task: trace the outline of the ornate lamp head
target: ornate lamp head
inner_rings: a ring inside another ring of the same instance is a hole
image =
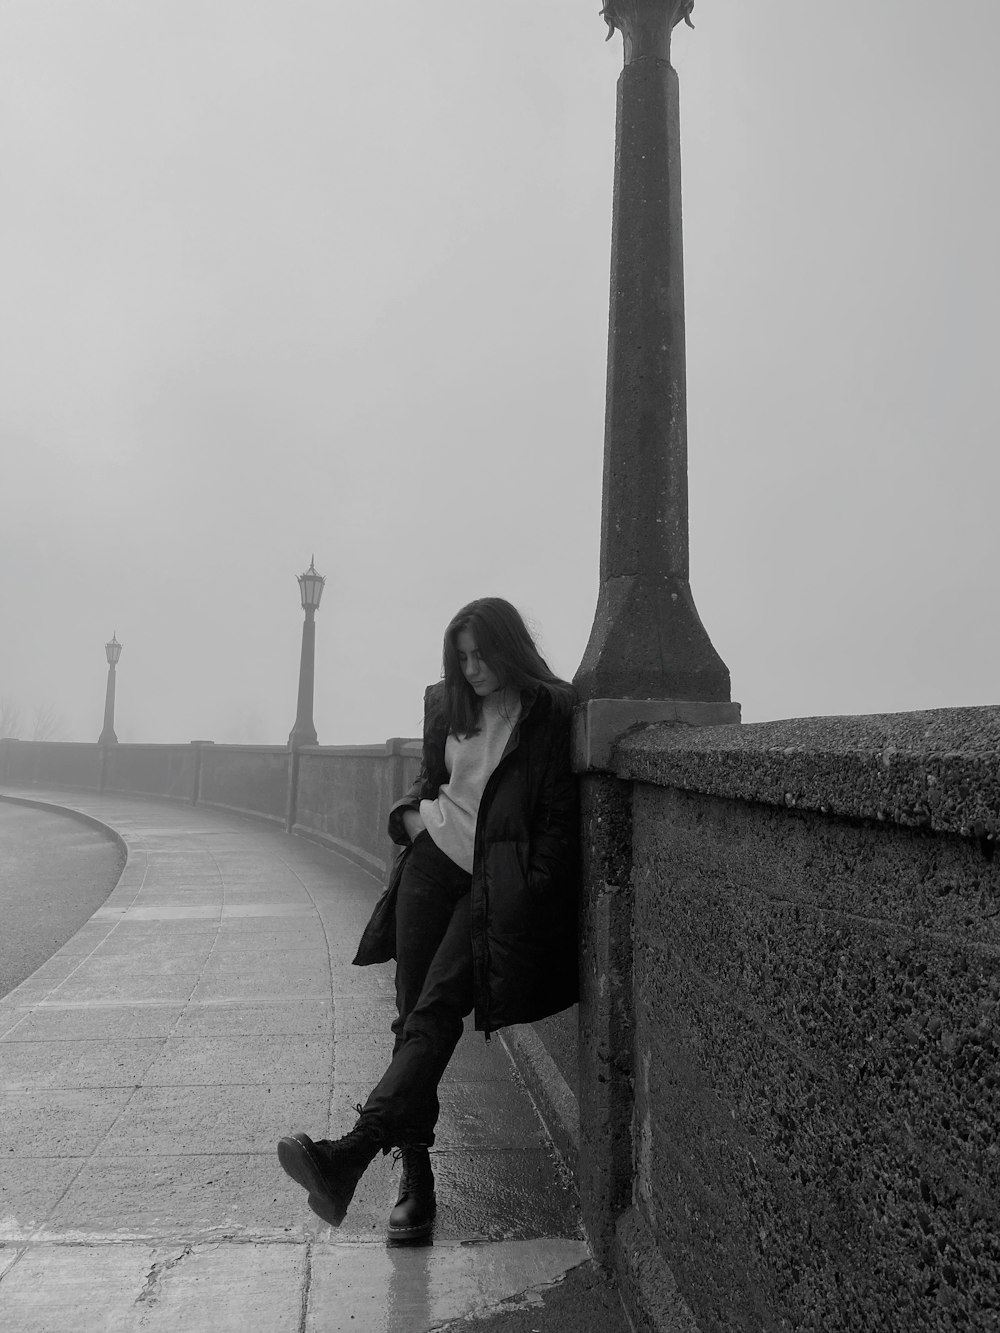
[[[647,56],[652,56],[669,62],[671,32],[682,19],[689,27],[694,27],[690,17],[694,6],[694,0],[606,0],[601,12],[609,28],[608,41],[617,27],[623,33],[625,64]]]
[[[116,665],[119,659],[123,645],[116,639],[116,632],[113,632],[112,640],[106,643],[105,648],[107,661],[110,666]]]
[[[314,555],[308,570],[297,577],[300,589],[301,599],[303,609],[317,609],[319,606],[325,581],[325,577],[317,573],[314,566]]]

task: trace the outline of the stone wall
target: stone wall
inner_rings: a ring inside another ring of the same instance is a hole
[[[392,848],[385,834],[390,806],[412,785],[420,768],[420,744],[396,738],[380,746],[320,748],[300,752],[294,831],[319,837],[378,875],[385,872]]]
[[[103,765],[103,778],[100,784],[104,790],[187,800],[193,799],[195,792],[197,750],[191,746],[183,746],[144,744],[106,746],[101,757]]]
[[[371,747],[312,747],[292,754],[286,747],[215,745],[207,741],[181,745],[119,744],[102,748],[95,744],[0,740],[0,782],[112,791],[181,800],[263,818],[333,846],[381,879],[391,856],[391,845],[385,831],[389,807],[413,782],[420,765],[420,742],[397,738]]]
[[[687,730],[652,726],[623,740],[615,754],[616,778],[595,780],[632,791],[619,810],[619,832],[627,815],[630,886],[627,929],[607,903],[616,886],[592,876],[583,1045],[595,1091],[583,1094],[584,1141],[592,1155],[584,1207],[618,1213],[603,1220],[606,1254],[616,1262],[639,1328],[697,1327],[703,1333],[772,1330],[954,1329],[1000,1327],[1000,863],[993,856],[1000,827],[1000,708]],[[630,1151],[623,1155],[614,1130],[631,1129]],[[617,1015],[618,1047],[607,1036]]]
[[[29,742],[3,738],[0,742],[0,777],[3,777],[5,763],[12,773],[16,768],[17,780],[42,784],[62,784],[78,787],[98,787],[100,783],[101,765],[101,753],[98,745],[67,742]]]
[[[237,813],[256,815],[281,824],[285,823],[290,773],[290,753],[286,747],[266,747],[203,745],[201,749],[201,767],[198,791],[198,802],[231,810]]]

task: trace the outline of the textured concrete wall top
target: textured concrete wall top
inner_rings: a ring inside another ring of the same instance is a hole
[[[669,724],[652,724],[625,735],[613,753],[618,777],[713,795],[956,833],[994,840],[1000,835],[1000,706],[858,716],[824,717],[696,729]]]

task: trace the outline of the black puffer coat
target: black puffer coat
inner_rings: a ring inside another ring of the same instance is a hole
[[[543,688],[521,695],[521,713],[499,763],[486,785],[478,814],[471,890],[476,1029],[488,1032],[507,1025],[539,1020],[573,1004],[578,998],[577,905],[579,885],[579,821],[577,784],[570,767],[570,715],[561,716],[549,692]],[[442,716],[443,683],[426,691],[422,770],[412,790],[390,811],[389,835],[403,846],[380,909],[384,928],[410,845],[401,817],[405,808],[417,808],[421,799],[434,799],[449,776],[445,763],[446,727]],[[395,956],[387,950],[377,908],[354,961],[362,965]]]

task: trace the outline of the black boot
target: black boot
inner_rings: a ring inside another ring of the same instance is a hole
[[[397,1203],[390,1214],[387,1232],[391,1240],[415,1240],[426,1236],[432,1229],[436,1206],[434,1179],[427,1147],[420,1145],[403,1145],[397,1152],[402,1161],[402,1175]]]
[[[360,1121],[346,1136],[334,1141],[322,1140],[314,1142],[304,1133],[297,1132],[280,1140],[277,1151],[280,1165],[291,1178],[308,1191],[308,1203],[311,1209],[327,1223],[337,1226],[342,1222],[361,1176],[383,1146],[381,1131],[370,1122]]]

